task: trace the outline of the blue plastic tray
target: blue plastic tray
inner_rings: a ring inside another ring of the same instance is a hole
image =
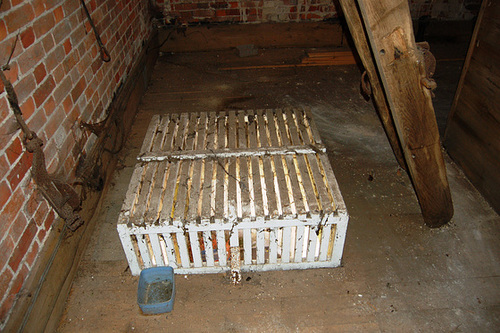
[[[137,299],[138,304],[144,314],[159,314],[172,311],[175,295],[175,290],[174,271],[172,267],[168,266],[162,266],[160,267],[154,267],[145,269],[141,271],[139,279]]]

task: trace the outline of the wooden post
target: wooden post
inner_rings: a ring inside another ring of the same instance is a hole
[[[357,50],[367,74],[370,82],[373,98],[387,136],[395,156],[400,166],[406,170],[406,164],[403,152],[387,102],[376,67],[372,58],[370,49],[365,32],[356,3],[351,0],[340,0],[341,6]]]
[[[374,56],[400,141],[402,145],[409,172],[420,204],[425,223],[430,227],[439,227],[449,222],[453,215],[453,206],[440,143],[439,134],[431,98],[431,92],[423,86],[422,82],[426,77],[422,54],[418,51],[414,40],[412,24],[407,0],[383,0],[373,1],[357,0],[371,47]]]

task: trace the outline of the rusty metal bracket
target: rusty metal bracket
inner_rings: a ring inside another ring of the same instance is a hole
[[[416,43],[418,51],[422,54],[425,68],[426,77],[421,80],[421,84],[426,88],[432,91],[437,88],[437,84],[433,78],[435,72],[436,66],[436,60],[434,56],[430,50],[430,46],[428,42],[420,42]],[[431,97],[434,97],[433,93]]]
[[[36,133],[30,130],[23,118],[18,102],[17,96],[10,80],[8,80],[3,71],[9,68],[7,63],[0,71],[0,77],[4,85],[10,107],[14,114],[16,119],[24,134],[23,143],[29,153],[33,153],[32,174],[33,180],[42,194],[49,203],[56,211],[60,217],[64,219],[66,224],[71,231],[74,231],[84,223],[77,212],[80,208],[80,197],[71,186],[59,180],[53,175],[48,173],[45,164],[45,157],[42,149],[43,141],[37,137]]]

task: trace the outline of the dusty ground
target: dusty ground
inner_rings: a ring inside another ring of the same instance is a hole
[[[496,331],[500,325],[500,271],[499,218],[448,158],[448,173],[455,206],[455,216],[449,226],[432,230],[424,226],[416,198],[407,175],[398,167],[372,104],[359,95],[359,69],[355,66],[317,67],[227,71],[220,68],[250,64],[299,62],[305,50],[285,49],[281,50],[262,50],[257,57],[241,59],[232,51],[184,54],[165,54],[159,59],[151,85],[143,100],[131,135],[121,156],[123,167],[117,171],[105,196],[102,210],[97,213],[98,226],[81,264],[59,328],[61,332],[325,332],[341,331],[462,332]],[[168,112],[231,109],[277,108],[287,106],[310,107],[325,144],[350,215],[342,268],[244,274],[242,284],[234,287],[224,275],[176,275],[177,293],[173,313],[154,316],[143,316],[136,303],[137,277],[131,277],[115,227],[137,154],[151,116],[156,113]],[[445,112],[438,113],[442,129],[454,82],[448,75],[448,87],[436,92],[438,103]],[[448,61],[452,73],[461,64]]]

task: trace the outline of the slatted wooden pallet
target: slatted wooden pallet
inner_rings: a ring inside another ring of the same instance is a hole
[[[241,251],[241,270],[262,270],[334,267],[340,265],[348,219],[345,206],[322,143],[308,112],[296,109],[167,114],[154,116],[150,124],[122,209],[117,227],[132,273],[137,276],[143,268],[159,265],[172,265],[178,273],[214,273],[229,270],[229,247],[239,247]]]

